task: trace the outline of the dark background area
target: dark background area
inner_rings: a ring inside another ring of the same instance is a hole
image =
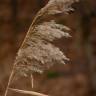
[[[72,38],[66,39],[60,41],[59,45],[65,53],[70,59],[70,61],[66,65],[56,66],[50,69],[50,71],[46,72],[42,75],[34,74],[35,82],[34,89],[31,89],[30,82],[30,78],[19,77],[15,77],[12,83],[12,87],[28,90],[34,90],[42,93],[49,94],[52,96],[96,96],[96,0],[80,0],[79,4],[74,4],[73,7],[75,8],[75,12],[63,18],[63,16],[59,18],[65,25],[69,26],[72,30],[70,33],[72,36]],[[8,80],[13,64],[16,54],[27,32],[29,27],[32,22],[33,18],[40,9],[41,8],[46,4],[48,0],[0,0],[0,96],[3,96]],[[29,96],[27,95],[23,95],[11,92],[8,93],[9,96]]]

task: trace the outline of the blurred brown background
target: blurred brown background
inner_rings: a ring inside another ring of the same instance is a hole
[[[69,33],[72,35],[72,38],[61,40],[59,44],[64,51],[66,55],[70,58],[70,62],[66,65],[57,66],[51,69],[43,75],[34,74],[35,76],[35,86],[33,90],[47,94],[49,94],[52,96],[96,96],[96,0],[79,0],[81,1],[77,4],[73,4],[73,7],[76,9],[75,12],[69,15],[64,17],[63,19],[63,15],[60,19],[65,25],[69,26],[73,30]],[[0,0],[0,96],[3,96],[8,80],[13,64],[16,54],[23,40],[32,21],[34,16],[37,14],[35,13],[46,4],[48,0]],[[12,87],[18,88],[21,89],[32,90],[30,84],[30,78],[19,77],[18,80],[14,80]],[[9,92],[8,96],[29,96],[16,93],[10,92]]]

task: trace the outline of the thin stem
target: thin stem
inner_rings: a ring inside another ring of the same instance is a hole
[[[30,26],[28,30],[28,31],[19,49],[22,48],[23,44],[24,44],[28,35],[31,32],[32,29],[34,29],[34,25],[37,25],[35,24],[37,20],[37,21],[40,20],[40,17],[43,17],[44,14],[45,14],[45,11],[41,12],[42,9],[44,9],[45,7],[44,8],[41,8],[41,10],[40,11],[38,11],[38,13],[36,15],[35,18],[33,19],[32,24]],[[41,12],[41,13],[40,12]],[[42,13],[42,14],[41,14]]]
[[[14,72],[14,70],[12,70],[11,74],[9,78],[9,79],[5,92],[4,96],[7,96],[8,90],[12,79]]]
[[[31,86],[33,89],[34,85],[34,81],[32,73],[31,75]]]

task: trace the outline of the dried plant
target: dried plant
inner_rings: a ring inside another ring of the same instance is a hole
[[[55,64],[65,64],[64,60],[69,60],[58,47],[53,44],[54,40],[60,40],[60,38],[65,37],[70,37],[69,33],[67,32],[71,29],[61,24],[57,24],[55,20],[53,19],[49,20],[45,20],[43,19],[49,16],[54,16],[58,14],[65,13],[65,14],[74,9],[71,6],[71,4],[78,1],[79,0],[50,0],[47,5],[38,12],[35,18],[32,23],[26,36],[23,43],[20,48],[18,52],[12,72],[9,79],[8,85],[6,89],[5,95],[3,96],[7,96],[8,90],[14,91],[25,94],[29,94],[37,96],[48,96],[35,92],[22,90],[9,88],[12,78],[14,74],[15,73],[22,74],[20,75],[27,76],[31,75],[30,76],[32,79],[32,88],[33,86],[33,80],[32,73],[35,72],[42,73],[43,71],[48,69]]]

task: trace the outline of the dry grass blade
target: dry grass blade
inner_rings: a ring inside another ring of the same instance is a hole
[[[32,95],[37,96],[50,96],[48,95],[42,94],[37,92],[31,91],[20,90],[18,89],[9,88],[9,90],[16,92],[21,93],[28,95],[30,95],[34,96]]]

